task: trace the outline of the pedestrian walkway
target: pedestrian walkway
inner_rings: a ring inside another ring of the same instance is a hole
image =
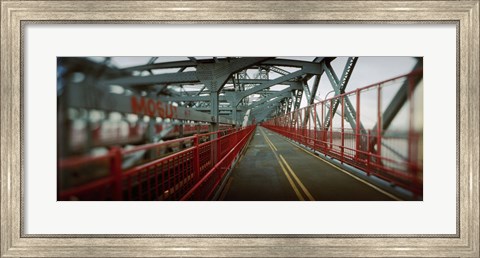
[[[342,168],[332,163],[328,162],[308,151],[295,145],[278,134],[262,127],[257,127],[253,138],[245,154],[232,172],[220,197],[221,200],[230,201],[296,201],[300,200],[313,201],[383,201],[401,200],[399,198],[378,186],[354,175]]]

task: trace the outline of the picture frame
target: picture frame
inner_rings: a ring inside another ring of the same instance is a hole
[[[368,257],[404,256],[409,257],[429,256],[438,257],[480,257],[479,204],[479,96],[479,1],[261,1],[90,1],[7,1],[1,0],[1,137],[0,153],[1,161],[1,257],[63,257],[67,256],[96,257],[170,257],[175,256],[200,257],[205,256],[250,257]],[[363,236],[349,235],[333,235],[324,237],[285,235],[172,235],[159,237],[154,235],[25,235],[22,230],[23,211],[22,190],[23,159],[25,146],[23,140],[23,65],[22,26],[28,22],[55,23],[69,22],[94,24],[99,23],[206,23],[299,23],[393,24],[442,23],[456,24],[458,41],[457,52],[457,86],[459,90],[459,102],[457,114],[461,114],[457,126],[459,137],[457,141],[458,160],[457,205],[457,235],[436,236],[372,235]]]

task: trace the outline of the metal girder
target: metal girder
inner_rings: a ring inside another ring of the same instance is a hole
[[[280,91],[269,91],[267,97],[261,100],[254,102],[249,106],[240,108],[237,108],[237,110],[241,110],[247,108],[252,108],[269,100],[279,96],[285,93],[287,93],[293,90],[301,89],[298,82],[291,82],[289,87]],[[159,97],[159,99],[166,102],[170,101],[171,102],[178,102],[185,101],[183,102],[194,101],[209,101],[211,96],[173,96],[171,97]],[[219,101],[227,101],[231,103],[233,99],[235,99],[234,95],[238,94],[238,92],[226,92],[225,95],[219,96]],[[209,107],[194,108],[200,111],[205,111],[209,110]],[[220,110],[233,110],[233,107],[219,107]]]
[[[231,92],[233,91],[228,91],[224,93],[227,99],[232,105],[233,106],[240,104],[243,99],[250,94],[246,95],[243,93],[246,91],[237,91]],[[299,82],[288,81],[286,82],[280,82],[282,83],[272,85],[272,86],[277,85],[289,85],[290,88],[299,88]],[[265,91],[265,89],[263,90],[259,90],[258,92],[262,91],[260,92],[267,94],[272,93],[272,94],[277,92],[279,91]],[[261,80],[266,83],[270,83],[272,81],[270,80]]]
[[[287,96],[281,96],[283,97],[279,97],[271,101],[265,103],[256,107],[257,108],[251,109],[252,114],[253,113],[256,113],[268,108],[271,109],[272,109],[279,104],[278,103],[282,101],[284,99],[289,97]]]
[[[311,66],[307,68],[301,68],[303,69],[297,71],[280,77],[261,84],[255,87],[240,93],[240,99],[237,100],[237,104],[244,98],[247,96],[255,93],[268,88],[275,85],[280,84],[284,82],[295,78],[307,73],[319,73],[316,71]]]
[[[155,117],[184,120],[207,122],[216,122],[232,124],[234,122],[226,117],[219,117],[217,122],[210,114],[197,111],[193,109],[172,105],[156,98],[141,96],[137,94],[130,95],[112,94],[106,91],[96,88],[90,88],[80,84],[71,84],[68,88],[66,100],[70,107],[77,108],[93,109],[111,112],[117,112],[127,114],[145,115],[151,117]]]
[[[292,87],[301,82],[291,81],[297,79],[301,81],[308,76],[319,75],[324,72],[322,64],[326,59],[320,56],[311,61],[305,61],[266,57],[224,58],[214,58],[205,60],[190,58],[190,60],[161,63],[152,63],[158,60],[154,57],[145,65],[114,70],[120,71],[118,75],[103,79],[96,83],[100,88],[104,85],[120,85],[130,87],[135,90],[138,85],[140,90],[151,90],[164,88],[168,85],[176,85],[201,83],[205,86],[196,93],[183,91],[181,96],[155,98],[155,101],[171,102],[210,102],[209,106],[213,117],[212,122],[215,123],[220,110],[227,110],[223,108],[218,108],[219,103],[226,100],[230,102],[236,108],[229,108],[228,110],[243,110],[236,107],[247,96],[263,91],[271,86],[283,84]],[[247,77],[238,78],[233,80],[234,84],[256,84],[258,85],[245,91],[236,91],[233,96],[227,91],[220,97],[219,92],[232,75],[246,69],[263,69],[283,75],[273,80],[257,79],[247,79]],[[291,100],[281,100],[286,103],[280,107],[286,112],[299,107],[303,91],[299,88]],[[170,68],[179,68],[177,73],[153,74],[145,76],[131,76],[132,71],[149,71],[157,69],[167,69]],[[281,67],[297,67],[301,69],[293,72],[286,71]],[[270,96],[251,107],[267,102],[274,97]],[[205,88],[209,89],[210,96],[200,96]],[[195,67],[195,71],[184,72],[187,67]],[[313,99],[314,94],[310,94],[309,99]],[[281,93],[275,92],[275,96]]]
[[[297,90],[295,94],[294,110],[295,110],[299,109],[301,102],[301,101],[303,94],[303,90]]]
[[[263,109],[255,111],[257,112],[253,112],[250,114],[250,118],[254,117],[255,118],[257,122],[262,122],[262,120],[266,118],[266,116],[273,113],[276,109],[271,107]]]
[[[202,92],[206,87],[206,85],[202,85],[204,86],[194,95],[196,96],[200,95]]]
[[[240,84],[260,84],[265,83],[270,81],[272,80],[266,79],[239,79],[236,81]],[[294,83],[296,82],[292,82],[286,81],[282,83],[285,84],[289,84]]]
[[[147,85],[151,85],[167,83],[187,83],[202,82],[207,85],[215,81],[219,85],[213,85],[217,88],[221,88],[227,79],[234,73],[265,60],[270,59],[267,57],[256,58],[254,57],[246,57],[248,58],[225,59],[221,62],[213,63],[197,63],[197,71],[193,71],[176,73],[169,73],[145,76],[134,76],[118,78],[101,81],[101,84],[116,84],[126,86]],[[151,66],[159,64],[150,64],[152,65],[146,65],[152,70]]]
[[[283,114],[286,114],[290,112],[292,106],[293,100],[292,96],[291,96],[287,98],[282,102],[282,108]]]
[[[268,109],[264,110],[264,111],[257,114],[254,114],[256,121],[259,122],[263,121],[265,119],[275,111],[275,109]]]
[[[285,75],[289,73],[289,72],[282,69],[278,67],[274,66],[260,66],[264,69],[275,72],[276,73],[281,75]]]
[[[228,79],[232,76],[232,74],[266,60],[271,59],[271,57],[246,57],[244,58],[236,58],[232,59],[228,58],[224,59],[217,59],[212,62],[200,62],[194,58],[190,58],[191,61],[198,63],[196,66],[196,71],[162,74],[146,76],[139,76],[106,80],[100,83],[104,85],[113,84],[117,84],[125,86],[156,85],[166,83],[192,83],[199,82],[205,85],[200,92],[202,92],[205,87],[210,90],[210,95],[208,100],[210,103],[210,113],[213,118],[212,121],[212,132],[218,129],[216,124],[219,114],[218,104],[219,106],[219,93]],[[190,100],[195,101],[204,100],[199,96],[192,96]],[[173,101],[173,99],[168,100]]]
[[[130,76],[131,72],[119,70],[115,68],[106,65],[102,63],[100,63],[84,58],[57,57],[57,62],[58,66],[63,68],[65,72],[61,75],[65,78],[68,78],[73,72],[80,71],[93,77],[97,80],[99,78],[112,78],[124,76]]]
[[[306,99],[309,100],[310,96],[310,90],[308,84],[304,82],[303,85],[303,90],[305,94]]]
[[[322,70],[320,74],[316,75],[314,82],[312,86],[312,88],[311,92],[306,81],[304,82],[306,85],[306,87],[305,87],[307,95],[306,95],[308,102],[307,107],[308,105],[308,112],[309,114],[311,109],[310,106],[313,105],[317,92],[321,77],[324,71],[322,65]],[[319,118],[319,114],[317,112],[316,122],[317,120],[320,126],[320,122],[321,123]],[[309,116],[308,116],[305,121],[305,126],[308,122],[309,118]],[[314,62],[318,59],[316,58],[315,57]],[[323,60],[323,58],[322,58],[318,60]]]
[[[278,66],[297,67],[304,67],[315,66],[315,64],[309,61],[294,60],[288,59],[280,59],[274,58],[276,59],[272,59],[262,62],[262,65],[271,65]]]
[[[152,64],[143,65],[125,68],[120,70],[123,71],[130,71],[128,72],[137,71],[141,71],[159,69],[181,68],[186,67],[194,67],[198,65],[198,63],[193,61],[175,61],[171,62],[168,62]]]
[[[210,91],[210,113],[214,120],[211,126],[211,131],[218,131],[218,126],[217,122],[219,115],[219,92],[224,86],[227,80],[235,73],[245,69],[248,67],[263,61],[270,59],[270,57],[247,57],[245,58],[241,58],[222,60],[214,60],[217,62],[211,63],[203,63],[197,66],[197,76],[200,82],[202,82]]]
[[[223,111],[229,111],[234,110],[234,108],[230,106],[223,106],[218,108],[220,109],[218,110]],[[194,110],[205,112],[205,111],[209,111],[210,109],[210,107],[208,106],[204,107],[193,108],[196,109]],[[237,107],[237,110],[244,111],[242,110],[246,110],[245,107]]]
[[[314,96],[315,98],[316,91],[318,87],[318,84],[314,84],[314,87],[315,93],[310,92],[308,85],[308,84],[304,83],[306,84],[306,87],[304,87],[307,100],[312,100],[312,103],[307,104],[307,113],[310,115],[313,102]],[[320,120],[318,112],[316,115],[316,120],[319,124],[319,128],[320,126]],[[307,116],[304,122],[304,124],[305,126],[308,122],[310,118],[310,116]],[[321,75],[316,75],[319,76]]]
[[[323,63],[324,70],[335,92],[335,95],[339,95],[344,93],[353,69],[355,65],[358,58],[356,57],[350,57],[347,62],[344,69],[341,80],[339,80],[329,62]],[[348,96],[345,96],[344,99],[346,109],[344,113],[347,120],[353,129],[357,128],[356,127],[356,113],[354,108]],[[327,129],[334,117],[330,117],[330,113],[327,113],[325,118],[324,125]],[[335,114],[337,109],[340,102],[340,99],[335,99],[333,105],[333,114]],[[364,131],[364,126],[360,125],[362,131]]]
[[[382,126],[381,131],[384,132],[387,130],[391,123],[399,112],[408,99],[409,83],[413,83],[412,84],[414,90],[424,76],[420,74],[417,76],[413,77],[412,81],[407,80],[402,84],[393,98],[385,110],[382,115]],[[376,135],[378,124],[373,127],[372,131],[375,135],[372,138],[369,144],[373,147],[376,142]],[[423,58],[418,58],[417,62],[412,71],[414,71],[423,67]]]
[[[182,102],[201,101],[210,101],[210,96],[201,96],[195,95],[197,96],[180,96],[162,97],[158,97],[161,99],[165,101],[179,102],[184,101]],[[219,100],[222,101],[224,101],[228,99],[224,96],[219,96]]]
[[[283,100],[279,98],[277,99],[271,101],[273,102],[269,103],[266,103],[256,108],[251,110],[252,113],[257,113],[262,111],[266,109],[274,109],[278,104],[278,103],[282,101]]]
[[[308,98],[308,105],[312,105],[314,103],[315,97],[316,96],[319,84],[322,74],[318,74],[317,76],[316,74],[315,80],[312,86],[312,90],[310,92],[310,98]]]
[[[196,71],[198,79],[203,83],[209,88],[211,92],[218,91],[222,88],[226,81],[230,78],[232,74],[245,69],[251,66],[266,60],[270,59],[270,57],[247,57],[243,58],[239,58],[224,60],[213,63],[202,63],[197,66],[197,71]]]
[[[329,58],[321,57],[317,57],[311,62],[315,63],[319,63],[326,62],[330,61],[330,62],[336,58],[334,57],[327,57]],[[312,74],[307,74],[303,76],[303,81],[306,82],[311,79],[314,75]],[[322,68],[323,70],[323,67]]]
[[[117,78],[113,79],[103,80],[98,83],[101,85],[118,85],[127,86],[150,85],[170,83],[191,83],[200,82],[196,71],[189,71],[191,72],[171,73],[159,74],[155,75],[143,76],[133,76]]]
[[[215,62],[215,59],[210,60],[201,60],[193,61],[189,60],[168,62],[142,65],[121,69],[121,71],[126,71],[130,72],[135,71],[141,71],[159,69],[181,68],[184,67],[195,67],[199,64],[209,62]],[[261,63],[267,65],[283,66],[296,67],[302,67],[306,65],[311,64],[312,62],[296,60],[282,59],[272,59]],[[220,62],[226,60],[232,60],[232,58],[218,58],[217,61]],[[313,62],[319,63],[323,58],[318,56]]]
[[[288,88],[282,90],[275,93],[270,94],[266,97],[258,101],[254,102],[247,106],[247,108],[254,108],[254,107],[264,103],[271,100],[271,99],[287,94],[285,95],[289,96],[291,91],[300,89],[302,88],[297,85],[297,86],[292,86]]]
[[[284,92],[277,94],[273,94],[276,96],[271,96],[273,97],[267,99],[267,98],[262,99],[262,101],[258,101],[246,107],[248,109],[254,109],[259,106],[266,104],[268,104],[277,99],[283,99],[290,96],[290,92],[286,91],[288,92]]]
[[[293,102],[294,98],[294,93],[292,92],[290,97],[289,97],[285,112],[286,113],[288,113],[292,111]]]
[[[387,130],[393,120],[407,100],[408,98],[408,90],[409,82],[410,81],[406,80],[399,89],[388,106],[387,107],[382,115],[382,131]],[[414,77],[411,83],[413,83],[413,89],[415,88],[423,77],[419,75]],[[423,59],[419,59],[416,64],[412,70],[413,71],[423,67]],[[377,126],[376,124],[373,131],[376,131]]]

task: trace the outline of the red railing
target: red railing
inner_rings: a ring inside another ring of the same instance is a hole
[[[188,200],[209,200],[225,175],[246,145],[254,130],[254,125],[241,129],[232,129],[209,133],[201,134],[160,143],[149,144],[129,149],[111,148],[109,152],[104,155],[93,157],[77,157],[59,161],[58,168],[58,200]],[[129,159],[133,159],[134,163],[129,163]]]
[[[376,84],[345,93],[275,118],[262,124],[265,127],[310,148],[361,170],[370,175],[374,175],[411,191],[416,195],[422,195],[423,187],[423,112],[422,108],[423,88],[421,84],[422,70]],[[406,100],[395,108],[390,103],[399,99],[402,87],[406,93]],[[388,110],[390,117],[386,118],[383,114]],[[399,109],[393,113],[393,109]]]
[[[86,144],[90,133],[92,147],[93,146],[110,146],[122,144],[133,144],[138,143],[144,140],[148,125],[143,122],[138,122],[133,124],[126,121],[109,122],[108,120],[100,122],[91,123],[91,129],[89,132],[84,118],[69,120],[66,127],[66,131],[68,132],[71,149],[77,151],[81,150],[87,147]],[[185,136],[190,136],[199,133],[205,133],[209,131],[209,125],[207,124],[189,123],[191,124],[176,125],[172,125],[172,129],[167,134],[163,136],[163,139],[170,139],[179,137],[182,134]],[[164,124],[156,123],[154,127],[155,133],[158,134],[162,132]],[[225,130],[231,127],[231,125],[220,124],[220,130]],[[77,120],[80,124],[80,126],[74,126]],[[183,133],[180,133],[182,129]]]

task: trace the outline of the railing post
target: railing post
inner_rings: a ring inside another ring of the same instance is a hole
[[[412,182],[413,188],[412,192],[414,193],[414,198],[417,198],[419,194],[419,189],[417,159],[417,155],[418,155],[416,151],[418,147],[416,143],[419,139],[414,139],[416,135],[414,127],[414,101],[413,97],[414,91],[414,85],[413,78],[410,76],[407,77],[408,83],[408,91],[409,115],[409,119],[408,124],[409,122],[408,143],[408,169],[413,178]]]
[[[121,149],[118,147],[113,147],[110,151],[111,157],[110,161],[111,161],[110,167],[111,171],[111,175],[113,179],[113,188],[112,199],[116,201],[121,201],[122,199],[122,156]]]
[[[325,128],[324,115],[325,110],[324,109],[325,101],[322,101],[321,104],[321,124],[322,122],[320,129],[321,127],[321,147],[323,150],[324,155],[326,151],[325,145],[326,147],[326,141]]]
[[[382,127],[383,127],[382,120],[381,100],[381,87],[379,84],[378,89],[378,95],[377,118],[377,133],[376,131],[377,137],[377,148],[376,153],[378,157],[377,160],[378,165],[380,166],[382,162],[381,158],[381,151]],[[369,146],[370,145],[370,141],[368,141]]]
[[[234,139],[233,144],[231,141],[229,145],[230,145],[230,148],[233,148],[238,141],[238,136],[241,131],[242,130],[237,128],[234,134]]]
[[[303,119],[304,119],[302,123],[303,123],[304,137],[305,146],[308,147],[309,132],[308,129],[309,128],[308,125],[310,121],[306,120],[307,118],[307,108],[304,108],[304,115]]]
[[[194,175],[194,182],[197,183],[200,179],[200,167],[199,148],[199,138],[198,134],[195,134],[194,137],[194,146],[193,157]]]
[[[216,144],[215,142],[216,155],[215,164],[219,161],[221,160],[221,149],[220,136],[221,138],[220,133],[220,131],[217,131],[216,134],[216,140],[215,138]]]
[[[372,153],[370,149],[371,144],[368,144],[367,147],[367,167],[366,171],[368,176],[370,176],[370,165],[371,153]],[[371,137],[371,131],[369,128],[367,138],[367,142],[370,143]]]
[[[313,146],[313,150],[316,150],[317,132],[317,114],[316,107],[317,109],[317,104],[315,104],[313,105],[314,111],[314,137]]]
[[[329,119],[330,133],[330,139],[329,152],[331,152],[333,147],[332,145],[333,141],[333,99],[330,99],[330,115]]]
[[[360,158],[359,152],[360,150],[360,89],[357,89],[356,92],[356,126],[355,130],[356,140],[356,152],[355,156],[357,160]]]
[[[412,191],[414,194],[414,198],[416,198],[420,195],[421,195],[420,189],[421,185],[419,181],[418,174],[418,162],[416,158],[415,159],[415,163],[413,163],[413,159],[412,161],[411,159],[408,165],[408,168],[411,173],[413,177],[412,183],[413,187]],[[415,154],[413,154],[412,157],[416,157],[418,154],[417,149],[418,151],[418,135],[416,132],[415,134],[411,136],[412,140],[412,142],[416,142],[414,150],[411,151]],[[412,147],[412,145],[409,146]]]
[[[344,159],[344,124],[344,96],[342,96],[341,99],[341,106],[342,104],[341,111],[341,162],[343,165]]]

